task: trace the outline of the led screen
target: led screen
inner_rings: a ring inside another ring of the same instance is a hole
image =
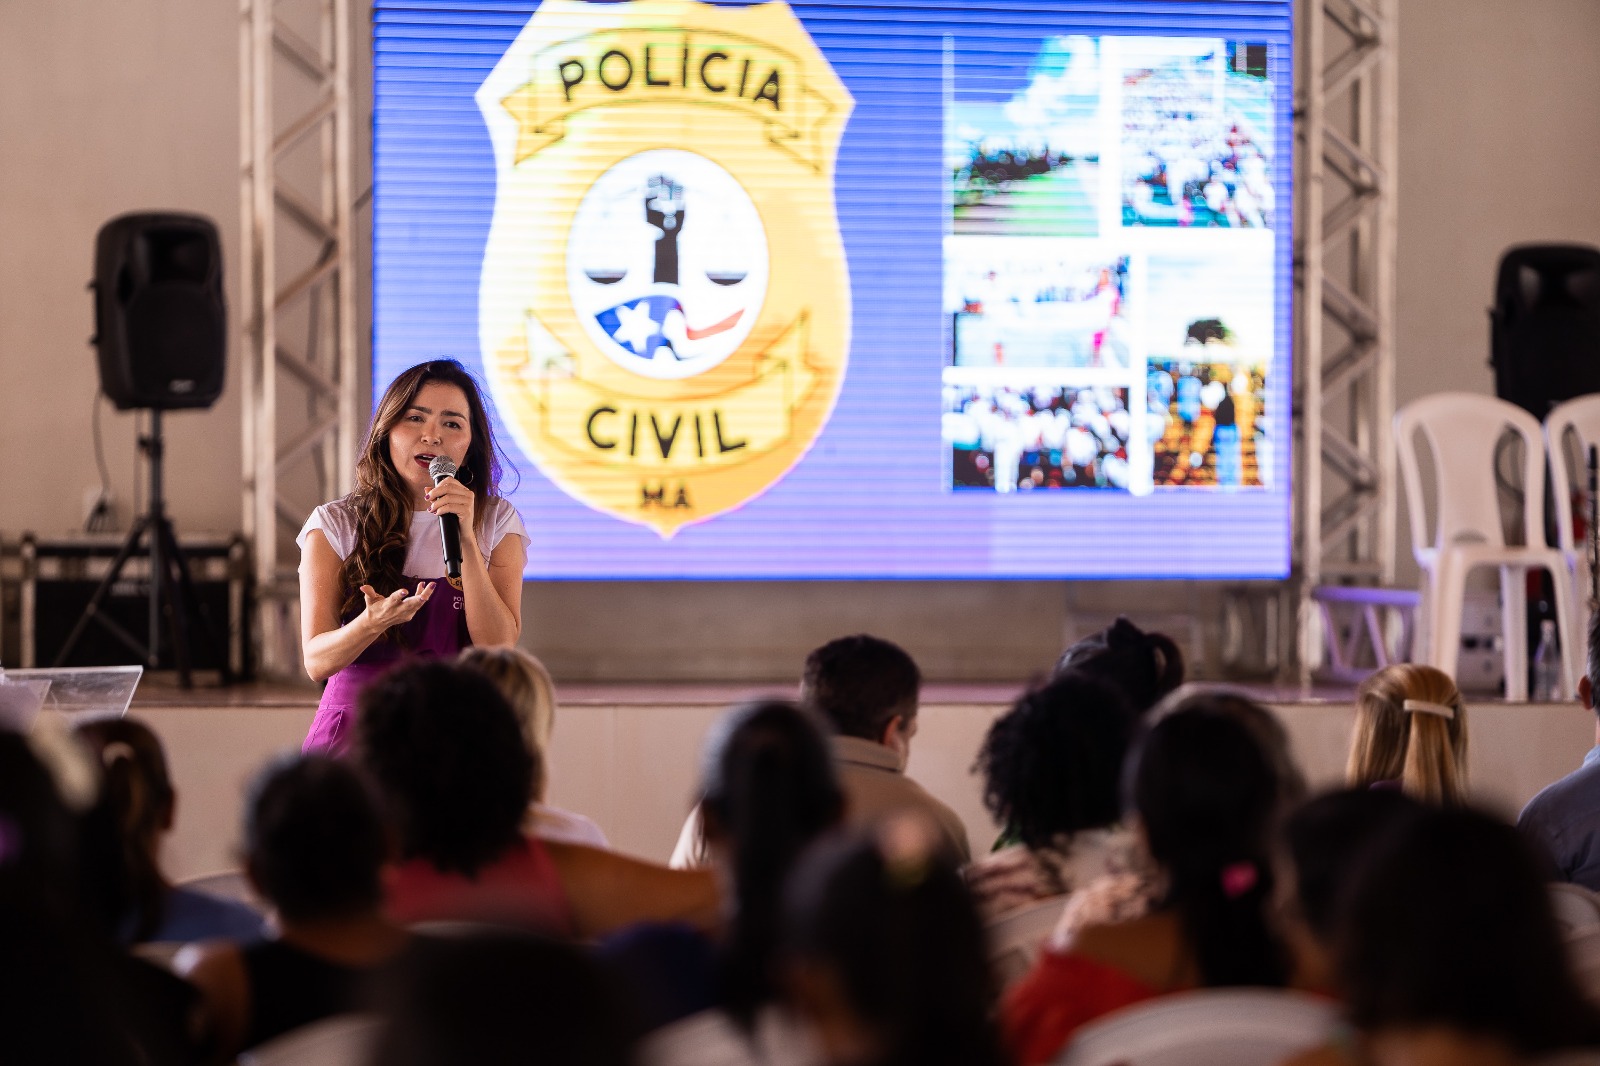
[[[380,0],[375,4],[374,385],[378,391],[404,367],[445,354],[460,359],[488,386],[499,441],[519,475],[507,481],[530,532],[530,578],[1020,577],[1280,578],[1290,565],[1290,3],[1261,0],[806,2]]]

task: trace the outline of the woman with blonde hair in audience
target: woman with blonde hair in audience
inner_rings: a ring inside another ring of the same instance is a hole
[[[1081,928],[1066,945],[1051,944],[1028,974],[1005,995],[1003,1015],[1013,1049],[1025,1065],[1054,1059],[1079,1027],[1114,1010],[1166,994],[1199,987],[1285,986],[1291,975],[1290,956],[1272,921],[1273,875],[1271,838],[1286,784],[1258,733],[1240,716],[1203,694],[1185,699],[1159,718],[1138,742],[1130,761],[1131,805],[1158,873],[1161,890],[1155,909],[1138,918]]]
[[[462,650],[459,662],[487,675],[498,687],[516,713],[538,768],[534,790],[524,823],[524,830],[540,838],[606,848],[608,841],[599,826],[586,816],[549,805],[545,800],[549,784],[549,752],[556,707],[555,691],[550,675],[538,658],[518,647],[475,646]]]
[[[375,785],[399,842],[399,863],[387,885],[386,912],[399,922],[478,921],[516,926],[549,935],[590,938],[645,920],[683,920],[710,927],[717,917],[717,885],[710,871],[675,871],[596,848],[534,837],[521,828],[538,766],[513,710],[494,683],[480,672],[451,661],[420,659],[399,666],[371,683],[361,694],[355,737],[358,758]]]
[[[1464,703],[1453,679],[1434,667],[1418,664],[1397,664],[1378,671],[1365,680],[1357,691],[1355,722],[1347,767],[1347,783],[1357,787],[1398,787],[1421,801],[1437,804],[1457,804],[1465,801],[1468,734]]]

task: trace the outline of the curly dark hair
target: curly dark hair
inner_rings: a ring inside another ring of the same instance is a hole
[[[1182,684],[1185,676],[1184,658],[1176,642],[1164,634],[1144,631],[1125,617],[1119,616],[1112,625],[1073,644],[1064,651],[1056,666],[1057,675],[1071,670],[1100,677],[1119,687],[1136,712],[1147,711]]]
[[[520,829],[535,774],[535,757],[525,739],[514,712],[495,684],[479,671],[450,662],[423,660],[400,665],[362,691],[357,729],[357,750],[377,787],[399,836],[403,858],[423,857],[439,869],[471,876],[520,840]]]
[[[908,653],[893,643],[864,633],[833,640],[809,653],[805,662],[801,688],[801,702],[824,717],[841,734],[880,742],[890,721],[897,716],[910,716],[916,714],[921,683],[920,671]]]
[[[323,755],[296,755],[267,766],[253,783],[247,806],[244,830],[245,849],[251,873],[261,892],[286,919],[296,921],[352,916],[377,907],[382,899],[380,871],[388,855],[388,841],[376,798],[356,768]]]
[[[1112,825],[1120,819],[1120,777],[1133,730],[1134,715],[1122,693],[1110,683],[1088,674],[1068,672],[1017,699],[1010,710],[992,723],[973,768],[985,779],[984,802],[991,815],[1013,836],[1032,849],[1047,845],[1056,835]]]

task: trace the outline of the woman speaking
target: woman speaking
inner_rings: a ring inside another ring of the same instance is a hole
[[[466,645],[515,645],[520,635],[520,595],[528,535],[512,504],[497,495],[501,464],[477,384],[456,360],[439,360],[416,365],[396,377],[379,403],[356,468],[356,488],[345,498],[317,507],[299,534],[302,656],[311,679],[328,682],[302,749],[342,752],[350,740],[360,689],[398,660],[416,656],[453,656]],[[447,582],[440,517],[454,514],[461,529],[460,587]],[[457,473],[435,483],[429,469],[436,459],[448,459]]]

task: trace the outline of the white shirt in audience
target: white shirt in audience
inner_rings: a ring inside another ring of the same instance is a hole
[[[534,803],[530,807],[524,828],[533,835],[543,840],[563,843],[584,845],[602,849],[609,849],[608,841],[598,824],[586,816],[542,803]]]
[[[849,825],[871,825],[891,814],[909,810],[922,813],[934,823],[961,865],[971,858],[965,826],[957,814],[905,774],[901,754],[886,745],[858,737],[834,736],[831,740],[839,781],[846,798],[846,819]],[[683,826],[668,865],[676,869],[700,868],[708,863],[701,831],[701,811],[697,804]]]
[[[724,1011],[714,1009],[696,1014],[658,1030],[645,1039],[638,1061],[644,1066],[821,1066],[823,1059],[810,1032],[788,1012],[778,1007],[767,1007],[757,1015],[754,1032],[746,1035]]]

